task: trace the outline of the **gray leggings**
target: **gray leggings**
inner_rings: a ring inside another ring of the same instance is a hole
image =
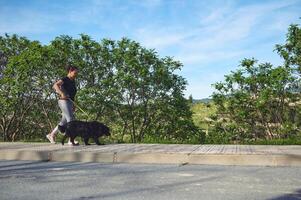
[[[61,126],[65,125],[68,122],[75,120],[75,118],[73,110],[73,102],[70,100],[58,100],[58,104],[62,112],[62,116],[61,120],[59,124]]]

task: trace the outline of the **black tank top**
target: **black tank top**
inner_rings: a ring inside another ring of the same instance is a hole
[[[70,79],[69,77],[65,77],[61,79],[63,82],[62,86],[61,84],[61,89],[66,96],[70,98],[74,101],[75,96],[77,91],[75,81]]]

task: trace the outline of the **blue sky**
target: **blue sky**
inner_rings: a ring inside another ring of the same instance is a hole
[[[241,59],[254,57],[261,62],[269,62],[275,65],[281,65],[282,61],[274,50],[276,44],[283,44],[289,23],[301,24],[301,0],[183,0],[44,0],[0,0],[0,35],[7,33],[15,33],[46,44],[59,35],[68,35],[77,38],[81,32],[90,35],[93,39],[98,41],[104,38],[119,39],[123,37],[127,37],[141,43],[142,46],[155,49],[161,57],[171,56],[183,63],[184,67],[177,73],[183,76],[189,83],[185,92],[187,98],[191,93],[194,98],[205,98],[210,96],[214,90],[211,84],[223,80],[224,75],[237,68]]]

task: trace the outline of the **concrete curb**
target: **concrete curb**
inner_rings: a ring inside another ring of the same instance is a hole
[[[73,153],[67,152],[53,152],[52,151],[51,156],[49,161],[69,162],[96,162],[109,163],[113,163],[114,161],[114,154],[112,153],[104,153],[86,152],[71,152]]]
[[[10,150],[6,150],[4,151],[0,151],[0,159],[3,160],[25,160],[42,161],[49,161],[49,154],[51,154],[47,151],[24,151]]]
[[[224,165],[256,166],[301,166],[301,155],[297,154],[274,154],[270,155],[262,154],[201,154],[173,153],[129,153],[107,152],[93,152],[89,151],[75,152],[68,152],[52,151],[48,150],[44,151],[24,150],[2,150],[0,153],[0,160],[23,160],[46,161],[75,162],[89,162],[112,163],[138,163],[161,164],[181,164],[179,165],[189,164]]]
[[[190,156],[188,163],[193,164],[198,164],[219,165],[231,165],[252,166],[301,166],[301,155],[261,155],[263,154],[253,155],[242,154],[240,155],[194,155]]]

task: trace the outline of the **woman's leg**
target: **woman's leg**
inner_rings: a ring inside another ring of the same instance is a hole
[[[62,126],[69,122],[74,120],[75,118],[72,107],[73,107],[73,103],[69,100],[59,100],[59,106],[62,112],[62,119],[59,125],[63,125]]]
[[[60,121],[58,126],[55,127],[52,131],[52,132],[47,135],[46,136],[48,140],[52,143],[55,143],[55,135],[58,131],[59,130],[59,126],[64,126],[70,121],[74,120],[75,118],[73,113],[72,106],[73,106],[71,101],[67,100],[59,100],[58,104],[62,112],[62,116],[61,121]],[[69,140],[70,142],[70,139]]]
[[[57,135],[58,130],[58,126],[57,126],[51,131],[50,135],[53,137],[55,137],[56,133]]]
[[[69,122],[75,120],[75,118],[73,110],[73,103],[69,100],[59,100],[59,106],[62,112],[62,118],[59,124],[60,126],[64,126],[65,125]],[[70,137],[68,143],[68,144],[72,144],[71,139],[70,141]],[[78,144],[78,142],[76,141],[74,142]]]
[[[47,134],[46,137],[50,142],[50,143],[55,144],[55,135],[57,134],[58,130],[58,126],[57,126],[50,132],[52,133]]]

